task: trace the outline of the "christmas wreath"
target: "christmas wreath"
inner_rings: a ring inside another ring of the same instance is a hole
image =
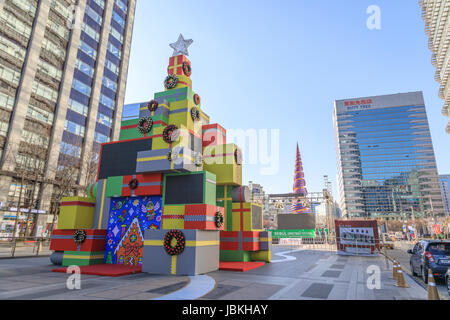
[[[178,77],[174,74],[167,76],[164,82],[165,88],[167,89],[171,89],[175,88],[178,83]]]
[[[184,251],[186,242],[184,234],[181,231],[177,230],[170,230],[170,231],[166,233],[164,241],[164,248],[169,255],[174,256],[180,255],[183,251]],[[175,238],[176,242],[175,246],[172,246],[172,242]]]
[[[138,180],[136,179],[132,179],[129,184],[129,188],[132,190],[136,190],[138,188],[139,184]]]
[[[219,210],[216,214],[215,219],[215,223],[218,229],[220,229],[224,224],[224,216],[222,212],[220,211]]]
[[[243,164],[242,163],[242,154],[240,150],[238,149],[237,148],[234,154],[236,163],[239,165]]]
[[[191,116],[194,122],[195,121],[199,121],[200,119],[200,112],[198,108],[197,107],[193,107],[191,110]]]
[[[159,103],[155,100],[153,100],[148,103],[147,107],[150,112],[152,112],[156,111],[159,105]]]
[[[191,66],[189,62],[185,61],[185,63],[184,61],[182,66],[183,70],[183,73],[188,77],[190,77],[191,73],[192,73]]]
[[[201,100],[199,95],[198,94],[194,94],[193,99],[195,104],[198,105],[200,104]]]
[[[138,128],[141,134],[149,134],[153,126],[153,121],[151,117],[144,117],[139,120]]]
[[[179,134],[178,129],[176,125],[170,125],[166,127],[163,132],[163,139],[165,142],[170,144],[171,143],[177,140]]]
[[[83,230],[76,230],[74,234],[74,241],[79,245],[85,242],[87,236],[85,231]]]

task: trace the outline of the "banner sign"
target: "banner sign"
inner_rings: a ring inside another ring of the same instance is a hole
[[[380,246],[377,222],[376,220],[367,220],[363,221],[357,220],[353,221],[345,220],[335,220],[337,247],[338,253],[356,255],[364,254],[369,255],[377,254]]]
[[[272,234],[272,238],[274,239],[287,238],[315,238],[316,234],[315,230],[269,230]]]

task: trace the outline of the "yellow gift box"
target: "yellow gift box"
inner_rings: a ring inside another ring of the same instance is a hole
[[[232,231],[262,231],[262,207],[256,204],[240,202],[241,203],[232,203]]]
[[[67,197],[62,199],[58,221],[58,229],[62,230],[83,229],[92,229],[95,210],[95,206],[96,200],[91,198],[77,197]]]
[[[166,205],[163,207],[162,216],[162,230],[179,229],[184,229],[184,224],[185,206],[183,205]]]
[[[242,163],[238,163],[241,151],[235,144],[226,144],[222,145],[212,145],[208,146],[203,149],[203,155],[204,169],[215,174],[216,176],[217,185],[231,185],[238,186],[242,185]]]

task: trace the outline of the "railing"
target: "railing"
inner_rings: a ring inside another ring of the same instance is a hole
[[[0,237],[0,259],[5,258],[33,257],[38,256],[50,256],[52,252],[49,249],[50,243],[50,239],[46,238],[26,237]]]
[[[301,250],[299,249],[308,250],[331,251],[336,251],[337,247],[336,246],[336,241],[334,236],[327,236],[323,237],[308,238],[280,239],[274,239],[273,243],[277,244],[278,247],[284,248],[287,250]]]

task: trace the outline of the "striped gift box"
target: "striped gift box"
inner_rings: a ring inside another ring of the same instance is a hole
[[[58,229],[62,230],[83,229],[90,229],[93,227],[93,223],[95,208],[95,199],[90,198],[78,197],[68,197],[62,199],[59,217],[58,220]]]
[[[106,238],[107,230],[98,230],[88,229],[84,230],[86,234],[86,240],[81,244],[77,244],[74,239],[74,235],[77,230],[54,230],[51,237],[50,250],[55,251],[73,251],[92,252],[101,251],[105,250]]]
[[[94,252],[89,252],[69,251],[64,252],[63,261],[62,265],[65,267],[74,266],[85,266],[92,265],[103,264],[105,252],[104,251]]]
[[[223,127],[218,124],[212,124],[208,125],[204,125],[202,128],[202,137],[203,147],[206,147],[210,145],[222,145],[226,144],[226,131]]]
[[[197,204],[193,205],[186,205],[185,209],[184,222],[184,229],[189,229],[212,230],[224,230],[225,222],[224,208],[212,205],[206,204]],[[219,211],[224,219],[224,222],[220,228],[217,227],[216,220],[216,215]]]
[[[162,211],[162,230],[179,229],[184,229],[184,223],[185,205],[164,205]]]
[[[251,251],[260,251],[259,232],[245,231],[221,231],[220,236],[220,250],[228,250]]]
[[[129,176],[124,176],[123,179],[122,192],[122,196],[128,197],[133,196],[141,196],[158,195],[162,195],[163,187],[163,173],[153,173],[151,174],[145,174]],[[133,190],[130,187],[130,182],[135,178],[138,182],[138,187]]]

